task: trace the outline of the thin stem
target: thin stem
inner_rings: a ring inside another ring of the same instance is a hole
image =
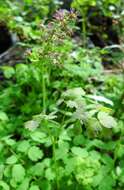
[[[46,84],[45,77],[46,71],[44,63],[44,60],[42,60],[41,70],[42,80],[42,93],[43,107],[43,113],[46,114],[46,103],[47,97],[46,88]]]
[[[83,18],[82,23],[83,37],[84,48],[85,47],[86,47],[87,38],[86,29],[86,15],[85,10],[83,14],[82,13]]]
[[[43,112],[45,115],[46,111],[46,88],[45,77],[43,73],[42,74],[42,84],[43,98]]]
[[[52,136],[49,128],[47,127],[47,131],[52,143],[52,153],[53,157],[54,167],[56,178],[56,190],[59,190],[59,185],[58,172],[57,167],[56,154],[55,155],[56,149],[56,141],[55,137]],[[47,126],[47,124],[45,125]]]
[[[51,135],[50,131],[47,127],[48,133],[49,134],[52,144],[52,151],[53,157],[54,167],[56,178],[56,190],[59,190],[59,182],[58,175],[57,164],[55,150],[56,152],[56,142],[55,138]]]
[[[55,169],[54,167],[56,175],[56,184],[57,190],[59,190],[59,183],[58,174],[57,165],[55,152],[56,148],[55,144],[56,146],[55,138],[52,138],[52,143],[53,155],[54,165]]]

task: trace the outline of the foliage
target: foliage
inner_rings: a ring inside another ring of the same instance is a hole
[[[101,35],[101,39],[104,41],[108,40],[107,41],[109,45],[113,45],[111,41],[109,44],[109,39],[112,34],[113,36],[115,31],[116,34],[116,32],[120,34],[121,37],[122,33],[123,17],[123,12],[121,8],[122,7],[124,6],[122,0],[89,0],[91,1],[85,0],[73,0],[72,3],[72,8],[76,9],[79,12],[80,16],[80,22],[82,22],[82,33],[84,46],[88,45],[87,37],[94,31],[94,33]],[[96,25],[91,23],[90,23],[89,19],[91,16],[93,21],[97,23]],[[109,37],[108,35],[109,31],[111,34]],[[111,25],[109,19],[112,22]],[[105,29],[107,26],[107,32]],[[112,29],[113,31],[113,33],[111,33]],[[110,24],[111,26],[111,28],[110,29]],[[108,22],[107,20],[108,18]]]
[[[54,12],[58,5],[58,2],[53,0],[28,0],[16,1],[14,0],[10,1],[6,0],[4,6],[4,3],[2,4],[4,9],[6,6],[6,8],[11,9],[12,16],[16,16],[16,20],[19,21],[25,20],[29,22],[33,20],[41,19],[41,18],[43,19],[44,17],[49,15],[49,16]],[[2,6],[1,9],[2,11]]]
[[[14,67],[8,66],[1,67],[4,77],[0,84],[0,149],[2,153],[0,156],[0,189],[7,190],[67,190],[79,189],[90,190],[102,190],[123,189],[124,183],[124,166],[123,162],[124,156],[124,142],[123,137],[124,133],[123,102],[123,73],[109,76],[105,74],[105,70],[101,64],[101,50],[97,48],[90,49],[83,47],[74,40],[75,31],[76,13],[72,11],[60,10],[56,12],[51,20],[46,23],[46,21],[38,22],[35,13],[32,15],[36,20],[27,20],[28,11],[28,7],[32,1],[24,1],[26,4],[26,15],[22,16],[20,12],[24,13],[24,7],[19,8],[17,4],[15,10],[17,11],[16,16],[14,10],[8,9],[15,19],[14,22],[9,21],[10,28],[19,28],[22,32],[24,39],[21,44],[29,48],[25,53],[26,57],[25,63],[16,64]],[[90,1],[78,1],[78,3],[84,3],[83,5],[89,6]],[[21,23],[17,18],[18,16],[22,18]],[[16,0],[10,4],[14,7]],[[33,4],[39,10],[40,6]],[[39,19],[43,16],[38,13]],[[110,1],[110,3],[115,3],[115,1]],[[46,1],[40,1],[41,4]]]

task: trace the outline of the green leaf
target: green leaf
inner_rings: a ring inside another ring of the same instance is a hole
[[[72,153],[83,158],[86,158],[88,155],[88,153],[86,149],[78,147],[72,147],[71,152],[72,150]]]
[[[15,71],[13,67],[8,66],[4,66],[3,68],[4,72],[4,76],[8,79],[12,77],[15,73]]]
[[[37,185],[33,185],[28,189],[31,190],[40,190],[38,186]]]
[[[53,168],[50,168],[46,169],[45,173],[45,177],[49,180],[54,180],[55,178],[55,174],[52,169]]]
[[[104,177],[99,186],[99,190],[112,190],[114,185],[115,185],[115,180],[111,177],[113,176],[108,175],[107,177],[107,175],[105,176]]]
[[[68,130],[63,130],[59,136],[59,139],[66,141],[70,141],[71,139],[67,131]]]
[[[5,177],[9,177],[10,179],[12,171],[11,170],[11,165],[7,165],[4,169],[4,175]]]
[[[63,160],[67,158],[68,154],[68,148],[62,147],[59,148],[55,150],[55,154],[56,160],[62,159]]]
[[[93,186],[95,187],[99,185],[104,177],[102,170],[101,169],[97,175],[93,177]]]
[[[53,121],[49,121],[48,124],[50,130],[49,131],[51,135],[55,137],[59,137],[62,129],[61,128],[59,123]]]
[[[114,162],[112,158],[106,154],[104,154],[103,156],[102,154],[101,161],[107,166],[105,166],[107,171],[111,171],[112,170],[114,166]]]
[[[2,180],[5,169],[5,168],[4,164],[0,164],[0,180]]]
[[[7,114],[4,112],[0,111],[0,120],[3,121],[8,121],[9,120]]]
[[[47,180],[42,180],[41,183],[41,189],[46,190],[52,190],[51,183]]]
[[[8,137],[3,138],[4,142],[9,146],[14,146],[16,143],[16,141],[12,139],[7,136]]]
[[[21,152],[25,152],[23,153],[27,152],[28,148],[29,150],[30,145],[29,141],[24,140],[20,142],[17,148],[18,151]]]
[[[33,146],[29,149],[28,153],[28,157],[31,159],[29,160],[36,161],[42,158],[43,156],[44,155],[42,150],[39,150],[41,149],[35,146]]]
[[[10,190],[9,186],[8,185],[8,184],[3,181],[0,181],[0,188],[1,186],[3,190]]]
[[[30,136],[31,136],[32,140],[33,140],[40,143],[45,142],[43,140],[46,136],[46,134],[42,132],[41,132],[36,131],[32,132]]]
[[[42,163],[43,163],[45,167],[50,167],[51,165],[52,158],[47,158],[43,159]]]
[[[17,188],[17,183],[19,182],[16,182],[12,177],[10,180],[10,184],[13,188]]]
[[[113,102],[110,100],[102,96],[92,95],[87,95],[87,97],[88,97],[99,102],[103,102],[112,106],[113,106]]]
[[[98,114],[98,118],[101,124],[106,128],[112,128],[117,126],[117,124],[115,120],[112,116],[110,116],[105,112],[99,112]]]
[[[74,137],[73,141],[74,145],[78,146],[79,145],[84,145],[86,142],[86,140],[83,135],[78,135]]]
[[[39,123],[38,122],[34,120],[30,120],[30,121],[25,122],[25,128],[31,131],[34,131],[39,125]]]
[[[76,160],[73,156],[73,158],[66,159],[65,162],[65,169],[66,175],[70,176],[70,175],[75,169],[76,164]]]
[[[44,167],[45,167],[43,163],[44,162],[39,162],[35,164],[31,169],[31,175],[36,176],[43,176],[44,172]]]
[[[122,170],[118,165],[116,168],[116,172],[117,176],[120,176],[122,172]]]
[[[82,134],[82,126],[80,121],[78,119],[75,123],[74,128],[74,134],[76,135],[78,135]]]
[[[25,178],[21,183],[16,190],[27,190],[29,186],[29,183],[30,179],[29,178]]]
[[[116,142],[111,141],[107,143],[104,143],[103,141],[96,139],[95,140],[89,141],[89,143],[87,145],[87,149],[93,149],[91,148],[96,147],[102,150],[111,151],[115,150],[116,144]]]
[[[92,151],[90,151],[89,154],[93,160],[99,160],[101,156],[100,153],[94,150]]]
[[[99,120],[94,117],[91,118],[89,118],[88,122],[87,120],[87,125],[88,133],[91,135],[95,134],[94,135],[96,134],[97,135],[101,132],[102,128],[100,122],[98,121]]]
[[[12,171],[12,178],[17,182],[21,182],[24,178],[25,174],[25,170],[23,166],[21,164],[17,164],[13,166]]]
[[[63,93],[63,96],[66,97],[76,98],[80,98],[85,95],[85,91],[80,87],[75,88],[71,89],[70,89]]]
[[[11,155],[13,156],[8,157],[6,161],[7,164],[15,164],[17,161],[17,157],[15,155]]]
[[[120,144],[119,144],[115,150],[115,154],[117,158],[122,158],[120,157],[124,156],[124,145]]]

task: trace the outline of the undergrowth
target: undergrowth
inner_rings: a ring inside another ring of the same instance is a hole
[[[11,13],[13,20],[10,20],[8,24],[12,31],[20,32],[24,40],[19,44],[27,48],[25,62],[18,64],[13,67],[9,66],[2,66],[3,76],[3,80],[0,84],[0,148],[1,152],[0,157],[0,189],[5,190],[60,190],[64,189],[69,190],[121,190],[124,186],[124,166],[123,162],[124,156],[124,146],[123,101],[123,72],[118,74],[106,75],[104,68],[101,63],[101,52],[100,48],[89,49],[84,46],[78,44],[74,37],[77,28],[75,24],[77,17],[75,11],[69,11],[60,10],[56,12],[51,20],[41,20],[37,18],[29,24],[28,18],[29,11],[25,16],[21,15],[22,20],[17,16],[19,11],[16,6],[17,15],[11,11],[6,7]]]

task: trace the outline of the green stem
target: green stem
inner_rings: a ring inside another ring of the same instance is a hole
[[[43,102],[43,113],[46,114],[46,101],[47,97],[46,92],[46,88],[45,75],[46,71],[45,70],[43,62],[42,65],[42,88]]]
[[[86,15],[84,10],[84,13],[82,15],[83,18],[82,23],[83,37],[84,48],[85,47],[86,47],[87,38],[86,29]]]
[[[58,174],[57,165],[55,153],[56,147],[56,143],[55,138],[52,137],[52,145],[53,155],[54,165],[55,169],[54,167],[55,171],[56,177],[56,190],[59,190],[59,183]]]
[[[59,190],[59,180],[58,175],[57,164],[55,150],[56,152],[56,141],[55,137],[52,136],[49,128],[47,128],[47,131],[52,143],[52,152],[54,165],[54,169],[56,177],[56,190]],[[46,126],[47,126],[47,125],[46,124]]]
[[[46,111],[46,87],[44,73],[42,76],[42,83],[43,97],[43,112],[45,115]]]

